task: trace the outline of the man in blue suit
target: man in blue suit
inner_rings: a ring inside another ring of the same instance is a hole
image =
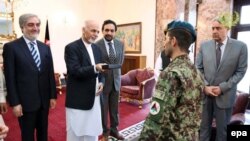
[[[209,141],[211,137],[211,125],[214,116],[216,120],[216,141],[227,141],[227,125],[230,120],[233,106],[235,101],[236,95],[237,85],[239,81],[243,78],[245,73],[247,69],[247,59],[248,61],[247,47],[245,43],[227,37],[227,35],[229,28],[223,24],[223,20],[217,19],[212,22],[212,34],[213,40],[210,40],[201,44],[201,48],[197,57],[197,68],[203,73],[205,80],[206,85],[204,89],[203,102],[203,106],[202,119],[200,133],[200,141]]]
[[[23,34],[21,38],[15,40],[4,45],[3,55],[4,59],[4,71],[6,80],[7,92],[7,99],[11,107],[13,107],[13,112],[16,117],[18,117],[19,124],[21,129],[22,141],[34,141],[35,130],[36,128],[36,135],[37,141],[47,141],[48,133],[48,121],[49,107],[55,108],[56,102],[56,90],[54,74],[53,63],[51,52],[49,47],[43,43],[37,40],[37,38],[40,32],[40,20],[37,15],[31,14],[24,14],[19,17],[19,24]]]

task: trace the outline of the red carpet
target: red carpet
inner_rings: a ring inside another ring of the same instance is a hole
[[[58,96],[56,109],[52,110],[50,110],[49,121],[49,140],[47,141],[65,141],[66,139],[66,133],[65,112],[65,108],[64,104],[65,100],[65,95],[63,94]],[[121,130],[132,125],[137,123],[145,119],[145,118],[148,114],[149,110],[149,104],[145,104],[142,109],[139,109],[137,105],[132,104],[124,102],[120,102],[120,121],[119,130]],[[20,134],[20,130],[18,124],[17,118],[15,118],[12,112],[12,109],[9,108],[8,112],[4,115],[3,115],[5,123],[10,129],[10,130],[7,137],[4,141],[21,141]]]

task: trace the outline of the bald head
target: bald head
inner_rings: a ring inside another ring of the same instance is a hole
[[[91,20],[86,20],[84,23],[83,29],[82,30],[83,32],[82,37],[85,42],[90,43],[88,44],[94,43],[94,42],[97,38],[100,31],[99,29],[99,25],[97,21]]]
[[[99,25],[97,21],[93,20],[88,20],[84,21],[84,28],[90,28],[92,26],[98,26],[99,28]]]

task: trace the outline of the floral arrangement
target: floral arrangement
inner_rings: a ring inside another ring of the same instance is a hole
[[[235,11],[234,13],[233,11],[232,15],[230,12],[226,12],[221,14],[218,19],[220,22],[222,24],[226,27],[230,29],[231,29],[231,27],[236,25],[239,21],[240,17],[239,18],[239,13]]]

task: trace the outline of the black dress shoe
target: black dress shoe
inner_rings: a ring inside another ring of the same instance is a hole
[[[110,132],[110,136],[111,136],[117,139],[118,140],[124,140],[125,139],[122,135],[117,132],[117,133]]]

